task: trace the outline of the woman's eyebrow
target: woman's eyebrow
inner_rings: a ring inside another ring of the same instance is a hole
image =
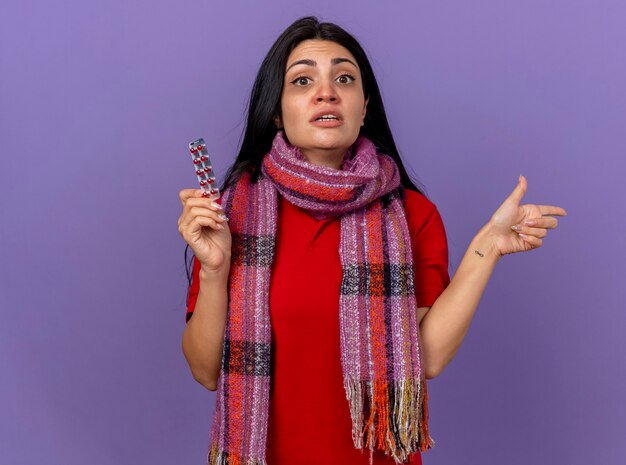
[[[302,59],[295,62],[288,66],[287,71],[294,66],[299,65],[297,64],[302,64],[310,66],[317,66],[317,62],[313,60],[309,59]],[[351,59],[345,58],[340,57],[338,58],[333,58],[330,64],[335,65],[339,64],[343,62],[349,62],[358,69],[358,67]]]

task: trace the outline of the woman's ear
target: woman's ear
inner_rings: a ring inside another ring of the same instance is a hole
[[[364,121],[367,110],[367,105],[369,101],[369,96],[365,101],[363,110],[362,115],[362,121],[361,125],[363,126],[364,125]]]
[[[282,122],[280,117],[278,116],[277,115],[274,119],[274,122],[276,126],[278,129],[282,129]]]

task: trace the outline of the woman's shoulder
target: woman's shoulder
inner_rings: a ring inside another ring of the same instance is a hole
[[[426,213],[430,215],[437,208],[434,202],[429,199],[423,194],[417,191],[410,189],[405,189],[405,205],[406,209],[412,213],[418,214],[422,213]]]
[[[438,211],[435,203],[429,199],[423,194],[417,191],[409,189],[405,189],[405,211],[409,228],[414,235],[421,230],[428,223],[433,221],[437,222],[441,222],[441,218]]]

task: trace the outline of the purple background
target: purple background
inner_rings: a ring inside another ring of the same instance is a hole
[[[5,0],[0,17],[0,247],[0,362],[0,462],[8,464],[205,464],[214,396],[193,380],[181,351],[186,285],[183,262],[184,243],[178,234],[179,189],[196,186],[186,147],[190,140],[204,136],[221,175],[232,161],[238,147],[246,101],[258,66],[277,35],[296,18],[312,13],[344,26],[363,43],[375,67],[396,141],[410,168],[441,212],[448,234],[452,274],[471,239],[514,187],[521,172],[530,184],[524,202],[560,205],[569,212],[537,251],[507,256],[497,266],[459,353],[445,371],[429,384],[431,428],[436,447],[423,455],[426,464],[624,464],[625,405],[624,228],[623,188],[626,118],[626,7],[622,1],[545,1],[333,2],[233,3],[198,1],[19,2]]]

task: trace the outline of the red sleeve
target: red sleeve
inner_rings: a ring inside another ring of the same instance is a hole
[[[191,317],[194,310],[198,295],[199,291],[199,274],[201,266],[199,261],[194,257],[193,262],[193,268],[191,285],[189,291],[187,299],[187,304],[186,319],[187,323]]]
[[[406,189],[406,214],[411,238],[414,264],[417,307],[430,307],[449,284],[450,280],[448,269],[448,250],[447,237],[442,219],[434,203],[418,192]]]
[[[192,280],[191,285],[189,289],[187,300],[186,321],[187,323],[192,315],[195,308],[196,303],[200,288],[199,281],[199,275],[201,267],[200,262],[194,257],[193,261]],[[216,199],[216,203],[221,204],[221,197]]]

